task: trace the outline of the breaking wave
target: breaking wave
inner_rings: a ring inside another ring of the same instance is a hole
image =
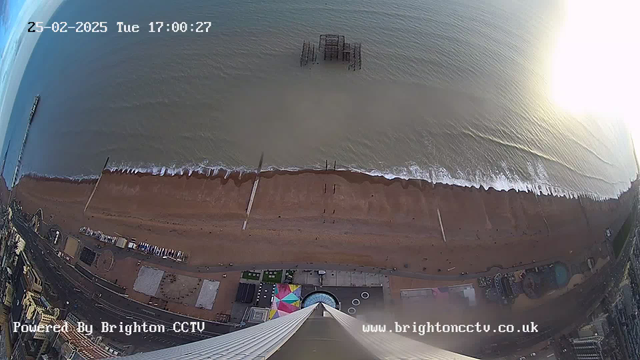
[[[20,175],[20,178],[29,177],[40,178],[55,179],[71,181],[79,182],[88,181],[95,181],[101,176],[97,175],[87,175],[67,176],[49,175],[32,172],[28,172]]]
[[[502,164],[502,172],[486,172],[478,170],[474,172],[460,172],[453,173],[442,167],[432,167],[425,170],[414,164],[404,167],[395,167],[385,170],[365,169],[354,166],[348,166],[340,165],[336,167],[337,171],[355,172],[388,179],[423,180],[433,184],[441,184],[488,190],[492,189],[502,191],[514,190],[520,192],[530,192],[540,195],[547,195],[559,197],[572,198],[584,197],[596,200],[604,200],[617,198],[631,187],[631,180],[624,189],[604,195],[593,192],[568,190],[552,183],[543,164],[539,163],[527,163],[528,177],[524,178],[508,168],[506,164]],[[232,167],[221,165],[210,165],[206,163],[193,164],[162,166],[158,165],[138,166],[133,166],[126,164],[115,164],[107,167],[106,170],[128,174],[148,174],[158,176],[190,176],[196,174],[207,176],[215,176],[222,173],[227,177],[233,173],[242,178],[242,174],[255,174],[258,169],[247,167]],[[308,170],[325,170],[325,166],[315,166],[303,168],[297,167],[283,167],[267,166],[260,171],[287,171],[294,172]],[[96,179],[98,176],[81,176],[67,178],[77,180]]]
[[[404,167],[395,167],[385,170],[365,169],[354,166],[337,165],[335,170],[341,172],[351,172],[365,174],[376,177],[382,177],[389,180],[399,179],[406,180],[422,180],[434,184],[440,184],[487,190],[492,189],[499,191],[505,191],[514,190],[520,192],[531,192],[537,195],[546,195],[573,199],[582,197],[600,201],[617,198],[632,186],[631,179],[623,189],[619,189],[608,194],[600,194],[593,192],[568,190],[551,182],[543,163],[527,163],[528,178],[524,178],[508,168],[507,163],[501,163],[502,171],[498,172],[470,171],[453,173],[442,167],[432,167],[425,170],[414,164]],[[138,166],[132,166],[128,164],[114,164],[109,166],[104,170],[127,174],[147,174],[157,176],[190,176],[194,175],[215,176],[223,174],[226,179],[232,174],[236,174],[240,179],[245,174],[255,174],[257,169],[243,166],[233,167],[202,163],[193,164],[162,166],[158,165]],[[59,176],[30,172],[21,175],[21,177],[36,177],[80,182],[85,181],[94,181],[98,179],[98,175]],[[325,166],[297,167],[284,167],[266,166],[261,171],[275,171],[296,172],[308,170],[325,170]],[[329,170],[333,170],[333,166],[329,166]]]

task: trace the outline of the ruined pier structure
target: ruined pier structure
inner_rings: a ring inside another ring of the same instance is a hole
[[[309,41],[304,41],[303,44],[302,51],[300,59],[300,66],[306,66],[310,61],[313,65],[317,60],[317,55],[315,50],[315,44],[311,44],[311,42]]]
[[[315,45],[312,45],[310,41],[304,41],[300,61],[300,66],[305,66],[309,64],[317,63],[318,53],[322,53],[323,60],[349,62],[349,70],[358,70],[362,68],[361,51],[361,43],[346,43],[344,35],[326,34],[321,34],[319,40],[317,53],[315,50]]]

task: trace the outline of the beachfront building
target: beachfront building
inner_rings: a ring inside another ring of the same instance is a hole
[[[40,325],[45,326],[56,320],[60,315],[60,310],[52,306],[45,298],[43,294],[43,281],[40,275],[32,265],[25,251],[26,243],[15,230],[10,223],[4,223],[5,230],[2,235],[3,246],[2,269],[2,280],[4,286],[2,303],[8,308],[9,324],[17,323],[36,326]],[[46,332],[29,332],[21,333],[20,330],[14,332],[10,326],[2,329],[3,335],[9,339],[8,344],[13,346],[13,357],[20,358],[27,355],[34,356],[47,347]]]
[[[108,350],[101,345],[102,337],[95,337],[91,338],[78,331],[75,325],[68,323],[67,330],[58,332],[52,332],[48,333],[48,339],[52,347],[48,353],[49,358],[61,359],[84,360],[111,358],[116,357],[119,353]],[[54,324],[62,327],[65,322],[57,319]]]
[[[25,295],[22,302],[23,310],[22,324],[28,324],[36,327],[45,326],[50,324],[59,317],[60,313],[59,309],[52,307],[43,296],[29,291]],[[42,331],[37,331],[29,334],[36,340],[42,340],[46,338],[46,333]]]
[[[386,332],[371,332],[369,325],[330,306],[325,306],[321,301],[295,312],[269,321],[228,334],[197,342],[147,353],[141,353],[123,358],[135,360],[192,359],[268,359],[273,360],[296,359],[401,359],[472,360],[473,358],[440,349],[394,333]]]
[[[575,339],[571,339],[572,344],[574,353],[577,360],[600,360],[604,359],[603,354],[602,348],[602,344],[603,336],[590,336],[582,338]]]
[[[29,291],[24,294],[19,306],[22,310],[22,314],[18,322],[21,324],[30,325],[36,328],[44,327],[53,323],[60,315],[59,309],[51,306],[42,295]],[[33,331],[35,332],[14,333],[18,338],[14,345],[24,346],[27,354],[31,356],[35,356],[46,350],[48,346],[47,333],[43,331]],[[13,317],[14,313],[12,307],[12,321],[18,317]]]

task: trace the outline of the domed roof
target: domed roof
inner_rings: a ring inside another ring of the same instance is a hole
[[[305,297],[302,304],[302,309],[313,305],[317,303],[322,303],[331,307],[337,308],[337,301],[334,296],[328,293],[319,291],[310,294]]]

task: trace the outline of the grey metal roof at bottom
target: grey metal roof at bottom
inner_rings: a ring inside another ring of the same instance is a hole
[[[345,329],[328,313],[324,316],[323,310],[316,310],[304,323],[291,338],[278,349],[268,360],[295,360],[299,359],[310,360],[369,360],[374,359],[374,356],[353,339]]]
[[[474,358],[462,355],[434,347],[424,343],[393,333],[387,332],[365,333],[362,326],[367,324],[344,313],[327,306],[323,308],[328,311],[333,317],[354,339],[374,356],[378,359],[393,360],[477,360]]]
[[[317,306],[316,305],[300,310],[288,315],[257,325],[213,338],[175,347],[144,353],[135,354],[120,359],[141,360],[187,359],[213,359],[236,360],[246,360],[250,359],[263,360],[268,358],[298,330]]]
[[[367,324],[335,309],[318,303],[288,315],[261,324],[209,339],[166,349],[132,355],[121,359],[142,360],[184,359],[265,360],[273,355],[274,359],[286,359],[292,356],[319,359],[346,355],[350,359],[409,360],[476,360],[470,357],[437,348],[397,334],[388,332],[365,333],[362,326]],[[329,313],[331,317],[308,319],[316,308],[321,315],[323,309]],[[332,346],[336,349],[323,349],[322,346]],[[351,342],[354,346],[347,351],[347,346]]]

